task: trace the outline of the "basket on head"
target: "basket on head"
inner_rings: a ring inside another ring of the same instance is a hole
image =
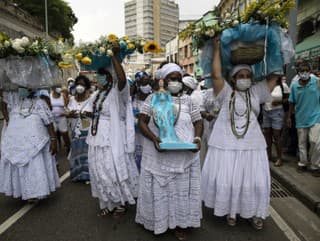
[[[253,65],[262,61],[264,57],[265,51],[265,47],[264,40],[258,40],[260,41],[249,42],[237,41],[233,41],[231,44],[231,62],[233,65],[244,64]]]

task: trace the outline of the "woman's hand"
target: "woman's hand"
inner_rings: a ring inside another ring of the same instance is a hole
[[[72,118],[77,118],[79,115],[76,110],[74,110],[70,111],[67,115],[67,117]]]
[[[287,123],[288,128],[291,128],[292,127],[292,123],[291,118],[288,114]]]
[[[121,50],[120,44],[116,42],[115,41],[112,45],[112,51],[115,56],[119,54],[120,54]]]
[[[192,151],[192,152],[196,152],[200,151],[201,147],[201,139],[199,138],[195,138],[193,142],[195,144],[197,144],[197,149],[193,150]]]
[[[93,116],[93,114],[94,113],[85,111],[80,114],[82,116],[80,117],[87,118],[92,118]]]
[[[220,36],[217,36],[213,38],[213,45],[215,49],[218,48],[220,48]]]
[[[57,139],[55,138],[51,138],[50,148],[50,152],[53,156],[54,155],[57,153]]]
[[[160,145],[161,141],[159,137],[154,137],[156,138],[152,138],[154,139],[152,140],[157,151],[159,152],[163,152],[164,151],[160,149]]]

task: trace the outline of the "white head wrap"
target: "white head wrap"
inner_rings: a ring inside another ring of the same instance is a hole
[[[230,76],[233,77],[239,72],[239,71],[244,69],[250,71],[248,72],[252,73],[252,70],[250,66],[245,64],[241,64],[234,66],[230,73]]]
[[[161,69],[159,69],[155,71],[155,78],[156,80],[160,80],[161,78]]]
[[[196,89],[198,84],[196,80],[193,77],[189,76],[185,76],[184,78],[183,76],[182,82],[188,87],[194,90]]]
[[[39,95],[41,96],[41,95],[45,96],[50,97],[48,90],[43,89],[39,91]]]
[[[174,72],[179,72],[181,74],[181,78],[183,75],[183,71],[180,66],[174,63],[167,63],[169,64],[165,64],[161,69],[161,79],[165,79],[168,75]]]

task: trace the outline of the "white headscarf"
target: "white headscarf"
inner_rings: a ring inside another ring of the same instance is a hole
[[[245,64],[241,64],[234,66],[231,71],[230,74],[231,77],[234,77],[239,71],[244,69],[250,71],[248,72],[252,73],[252,70],[250,66]]]
[[[194,90],[197,88],[198,84],[196,80],[194,78],[190,76],[185,76],[184,78],[183,76],[182,82],[188,87]]]
[[[161,78],[161,69],[159,69],[155,71],[155,78],[156,80],[160,80]]]
[[[161,78],[159,79],[164,79],[170,74],[174,72],[179,72],[181,74],[181,78],[183,75],[183,71],[180,66],[174,63],[167,63],[169,64],[165,64],[161,69]]]

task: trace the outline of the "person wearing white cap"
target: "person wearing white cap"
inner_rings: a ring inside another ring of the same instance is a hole
[[[202,105],[203,100],[201,92],[198,89],[197,91],[198,84],[197,80],[196,80],[191,76],[184,76],[182,80],[183,84],[183,89],[184,93],[191,96],[191,98],[194,102],[196,104],[200,106]]]
[[[257,119],[260,109],[260,104],[267,102],[271,99],[270,91],[275,87],[277,76],[271,74],[267,80],[262,81],[252,86],[252,71],[249,65],[238,65],[233,68],[230,74],[231,77],[230,84],[223,79],[220,55],[220,42],[218,38],[214,38],[214,45],[213,64],[212,77],[213,87],[216,100],[220,107],[220,111],[212,132],[208,142],[208,151],[202,171],[202,198],[206,207],[213,208],[215,216],[227,216],[227,221],[230,226],[236,225],[236,216],[239,215],[243,218],[249,219],[253,227],[258,230],[263,229],[263,221],[269,214],[270,188],[270,180],[269,163],[266,148],[266,143]]]
[[[180,240],[186,239],[184,229],[189,227],[200,228],[200,220],[202,216],[201,206],[200,185],[200,158],[198,152],[192,152],[188,150],[182,151],[170,151],[160,152],[159,147],[160,140],[158,136],[158,129],[155,125],[151,109],[151,100],[155,94],[150,94],[146,100],[140,112],[138,125],[142,134],[146,137],[144,142],[141,165],[141,170],[139,191],[137,205],[136,222],[143,225],[147,229],[152,231],[156,234],[164,233],[169,229],[175,229],[175,235]],[[171,93],[173,102],[175,106],[179,111],[179,117],[174,127],[176,134],[182,142],[195,142],[198,146],[199,151],[201,147],[202,123],[199,106],[193,104],[190,96],[183,94],[182,69],[177,65],[173,63],[168,63],[161,68],[161,81],[160,86],[163,83],[165,89]]]

